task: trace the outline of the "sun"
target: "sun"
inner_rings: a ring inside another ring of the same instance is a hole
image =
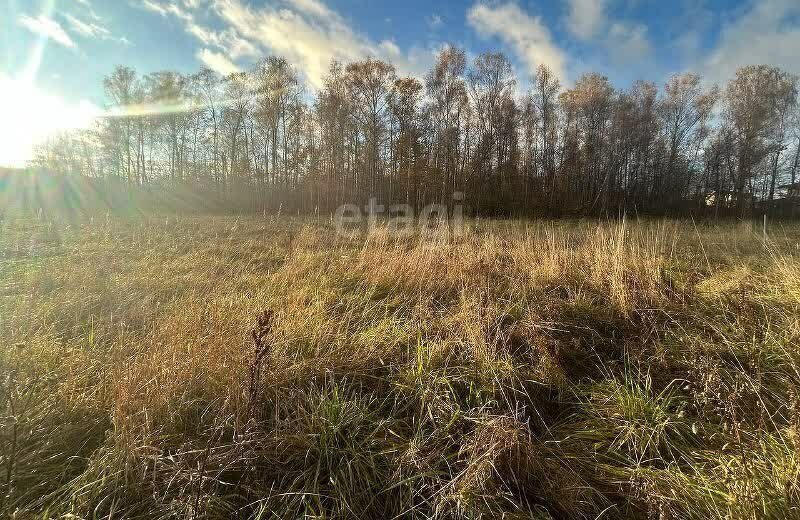
[[[22,167],[32,159],[35,146],[50,137],[62,131],[89,127],[100,114],[100,109],[88,101],[83,101],[73,104],[68,103],[58,96],[41,90],[29,81],[8,78],[0,75],[0,147],[0,167]]]

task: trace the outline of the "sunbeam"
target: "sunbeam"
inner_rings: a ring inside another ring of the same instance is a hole
[[[81,101],[76,104],[69,104],[59,97],[45,92],[23,79],[17,80],[0,76],[0,111],[4,116],[4,121],[0,123],[0,166],[22,166],[30,159],[37,144],[60,132],[88,127],[103,112],[89,101]]]

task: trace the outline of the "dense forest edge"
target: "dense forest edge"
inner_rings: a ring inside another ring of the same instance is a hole
[[[81,209],[160,208],[172,211],[332,213],[343,204],[365,205],[372,197],[385,204],[407,204],[416,210],[429,203],[449,203],[454,193],[462,193],[467,214],[493,216],[687,215],[718,216],[799,216],[800,120],[797,99],[798,76],[767,65],[741,67],[726,86],[707,85],[696,73],[675,74],[662,86],[639,80],[626,89],[615,88],[606,76],[589,72],[566,89],[548,66],[540,65],[532,74],[524,91],[510,61],[502,53],[486,52],[469,63],[464,50],[445,46],[425,78],[400,77],[392,63],[371,59],[344,64],[333,62],[322,87],[314,90],[287,60],[273,55],[262,60],[250,71],[221,76],[208,68],[189,75],[168,71],[141,75],[122,65],[102,80],[108,103],[103,117],[90,129],[61,133],[38,146],[28,172],[0,171],[7,188],[3,207],[38,211],[51,205]]]

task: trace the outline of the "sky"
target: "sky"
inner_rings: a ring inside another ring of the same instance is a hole
[[[0,165],[18,164],[29,157],[32,143],[57,129],[85,126],[106,108],[101,81],[118,64],[128,65],[141,74],[164,70],[192,73],[206,66],[224,74],[249,68],[264,55],[284,55],[298,70],[313,91],[320,86],[332,58],[345,62],[371,56],[393,62],[401,74],[421,76],[429,69],[438,50],[448,43],[460,46],[472,57],[486,50],[502,50],[513,62],[521,91],[529,87],[532,70],[541,62],[551,66],[566,87],[586,72],[601,72],[621,89],[640,78],[662,84],[673,72],[699,72],[707,83],[725,84],[740,65],[767,63],[800,74],[800,0],[406,0],[386,2],[359,0],[0,0]]]

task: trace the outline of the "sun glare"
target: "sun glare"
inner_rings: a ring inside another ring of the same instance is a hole
[[[0,121],[0,166],[13,167],[23,167],[33,156],[35,146],[50,137],[61,131],[88,127],[94,119],[100,115],[100,109],[90,102],[82,101],[76,104],[69,104],[57,96],[43,91],[26,81],[0,77],[0,113],[3,117]]]

